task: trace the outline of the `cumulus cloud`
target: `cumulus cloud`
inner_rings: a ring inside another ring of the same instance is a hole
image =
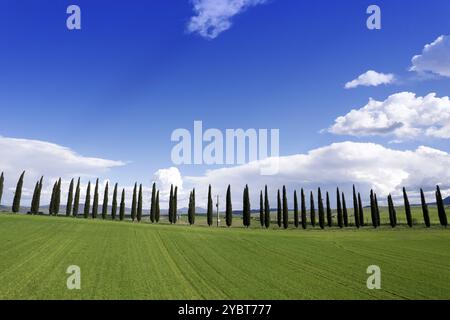
[[[110,169],[116,167],[125,166],[124,162],[91,157],[85,157],[68,148],[52,143],[36,140],[20,139],[4,137],[0,137],[0,150],[4,150],[0,158],[0,171],[4,171],[5,175],[5,191],[2,203],[10,203],[15,189],[15,184],[21,172],[26,171],[23,196],[25,204],[31,197],[35,182],[43,175],[45,178],[43,190],[43,203],[47,201],[47,197],[51,192],[51,187],[53,182],[60,176],[63,181],[63,185],[68,187],[69,180],[73,177],[79,177],[92,178],[105,173]]]
[[[381,73],[371,70],[368,71],[362,74],[357,78],[345,84],[345,88],[348,89],[356,88],[360,86],[378,86],[384,84],[388,84],[392,83],[395,79],[395,76],[392,74],[387,74]]]
[[[363,136],[391,135],[400,140],[415,138],[422,136],[447,139],[450,139],[450,102],[449,97],[438,98],[435,93],[431,93],[423,97],[417,96],[413,93],[409,92],[402,92],[389,96],[385,101],[378,101],[370,99],[367,105],[359,109],[350,111],[349,113],[336,119],[334,124],[328,130],[330,133],[342,135]]]
[[[169,197],[171,185],[178,187],[178,192],[177,196],[179,195],[183,195],[183,180],[179,169],[175,167],[164,169],[160,169],[153,174],[153,180],[156,184],[160,193],[160,198],[163,200],[167,200]]]
[[[221,33],[229,29],[232,24],[232,18],[246,9],[266,2],[268,0],[192,0],[193,7],[195,14],[190,20],[187,26],[188,31],[192,33],[195,32],[208,39],[214,39]]]
[[[430,73],[446,77],[450,77],[450,35],[442,35],[430,44],[425,45],[424,49],[420,55],[417,55],[412,58],[412,65],[410,69],[411,71],[415,71],[419,73]]]
[[[204,176],[184,177],[185,184],[198,189],[198,203],[204,207],[206,203],[207,188],[210,183],[213,188],[213,193],[221,195],[221,204],[223,209],[227,185],[231,183],[234,209],[238,210],[242,209],[242,190],[247,183],[251,192],[252,201],[256,209],[259,202],[259,192],[267,183],[271,197],[271,206],[276,206],[276,191],[286,185],[289,195],[290,206],[292,203],[292,195],[294,189],[304,188],[308,195],[312,189],[316,195],[317,187],[322,187],[323,191],[329,191],[334,200],[337,185],[346,193],[350,204],[352,186],[354,183],[362,193],[363,198],[367,199],[368,192],[372,187],[379,195],[381,200],[391,193],[395,196],[401,197],[401,189],[404,185],[410,190],[418,191],[422,187],[426,191],[433,191],[436,184],[440,184],[444,190],[449,188],[450,174],[448,168],[450,164],[450,155],[442,151],[423,146],[411,151],[403,151],[391,149],[372,143],[365,143],[343,142],[312,150],[308,153],[289,156],[279,157],[280,169],[279,174],[272,176],[261,176],[259,169],[262,161],[265,165],[278,159],[270,158],[230,168],[224,168],[208,171]]]

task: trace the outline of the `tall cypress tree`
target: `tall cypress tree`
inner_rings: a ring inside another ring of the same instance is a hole
[[[86,220],[89,216],[90,208],[90,194],[91,184],[89,180],[87,188],[85,201],[84,208],[84,218],[86,218]]]
[[[58,215],[59,213],[60,208],[61,192],[61,178],[59,178],[56,186],[54,202],[54,207],[53,211],[54,215]]]
[[[98,212],[99,197],[98,190],[98,185],[99,179],[96,179],[96,182],[94,190],[93,206],[92,211],[92,218],[95,219],[97,218]]]
[[[332,227],[332,212],[330,202],[329,194],[330,193],[326,192],[326,201],[327,219],[327,223],[328,227]]]
[[[226,196],[226,223],[227,227],[231,227],[232,223],[232,212],[231,193],[231,188],[229,184],[228,186]]]
[[[111,216],[112,220],[115,220],[117,212],[117,201],[118,185],[119,184],[115,183],[113,194],[112,206],[111,211]]]
[[[265,217],[263,194],[262,190],[261,189],[260,196],[260,216],[259,218],[261,227],[263,227],[265,226],[265,222],[264,215]]]
[[[421,200],[422,210],[423,214],[424,222],[427,228],[429,228],[431,224],[430,225],[430,220],[428,206],[426,202],[425,196],[422,187],[420,190],[421,196]]]
[[[151,207],[150,205],[150,220],[152,223],[155,222],[156,206],[156,183],[154,182],[152,186]]]
[[[160,218],[160,210],[159,193],[159,189],[157,192],[156,199],[155,218],[155,222],[158,223]]]
[[[408,226],[411,227],[413,226],[411,211],[411,210],[407,194],[405,188],[403,188],[403,192],[405,211],[406,217]]]
[[[135,221],[137,212],[137,183],[135,183],[133,191],[132,203],[131,214],[131,218],[133,222]]]
[[[212,226],[213,220],[213,203],[211,191],[211,185],[209,185],[208,192],[207,212],[207,220],[208,226]]]
[[[324,229],[325,225],[325,214],[324,209],[322,195],[321,190],[322,189],[318,188],[318,205],[319,221],[319,225],[321,229]]]
[[[305,196],[303,188],[301,190],[301,218],[302,228],[305,229],[307,228],[307,216],[306,203]]]
[[[246,209],[247,203],[246,195],[247,189],[247,185],[244,189],[243,194],[243,206],[242,215],[243,225],[247,227],[248,227],[247,220],[247,207]]]
[[[278,227],[281,227],[282,223],[282,209],[281,198],[280,191],[278,188],[277,199],[277,221]]]
[[[178,215],[177,217],[178,209],[178,186],[176,186],[173,195],[173,223],[177,223],[177,221]]]
[[[372,224],[374,228],[377,228],[378,226],[376,215],[376,209],[375,204],[374,193],[372,189],[370,192],[370,200],[371,216]]]
[[[49,207],[49,215],[54,215],[55,201],[57,185],[57,181],[56,181],[53,186],[52,191]]]
[[[138,197],[137,212],[137,221],[140,222],[142,218],[142,200],[143,202],[142,195],[142,184],[140,184],[139,189]]]
[[[192,201],[192,191],[191,191],[189,196],[188,211],[188,221],[190,225],[193,225],[193,218]]]
[[[267,185],[265,185],[265,200],[264,205],[265,217],[265,227],[268,228],[270,227],[271,220],[270,211],[270,206],[269,202]]]
[[[68,196],[66,206],[66,216],[70,216],[72,212],[73,196],[74,180],[72,177],[69,187]]]
[[[171,185],[170,193],[169,197],[168,210],[168,217],[170,224],[173,224],[173,185]]]
[[[353,199],[354,217],[355,225],[358,229],[360,226],[360,222],[359,217],[358,202],[356,194],[355,186],[353,184]]]
[[[436,194],[436,201],[438,210],[438,214],[440,222],[441,225],[447,227],[448,223],[447,217],[446,215],[445,208],[441,193],[440,188],[441,187],[437,186],[435,196]]]
[[[3,195],[4,179],[4,173],[2,172],[0,176],[0,204],[1,206],[2,195]]]
[[[34,207],[35,207],[34,210],[35,214],[39,214],[40,208],[40,203],[41,193],[43,185],[43,176],[42,176],[39,181],[37,194],[36,197]]]
[[[102,219],[106,219],[108,210],[109,194],[109,182],[107,182],[104,190],[104,194],[102,208]]]
[[[377,225],[379,228],[381,224],[380,210],[379,212],[379,209],[378,202],[376,193],[374,193],[374,197],[376,213]]]
[[[288,210],[287,195],[285,186],[283,186],[283,225],[284,229],[287,229],[288,227],[289,222],[288,215],[289,214]]]
[[[364,215],[363,207],[360,194],[358,191],[358,203],[359,219],[360,227],[364,227],[365,226]]]
[[[25,175],[25,171],[23,171],[17,183],[15,192],[14,197],[12,209],[13,214],[14,213],[18,213],[20,210],[20,205],[22,192],[24,176]]]
[[[190,214],[191,218],[190,219],[190,223],[191,225],[195,224],[195,217],[196,213],[195,210],[195,189],[193,189],[193,191],[191,193],[191,197],[190,206],[191,210]]]
[[[389,194],[388,198],[388,202],[389,218],[391,227],[394,228],[396,227],[396,214],[394,204],[392,198],[393,197]]]
[[[31,206],[29,214],[36,214],[36,198],[38,193],[39,187],[39,181],[37,181],[35,185],[35,187],[33,193],[31,204]]]
[[[342,193],[342,199],[343,213],[343,217],[344,227],[348,227],[349,224],[348,219],[348,212],[346,204],[345,196],[343,192]]]
[[[78,178],[77,184],[75,189],[75,193],[73,209],[72,213],[74,217],[77,217],[79,212],[79,208],[80,194],[80,178]]]
[[[314,228],[316,224],[315,213],[314,198],[313,193],[311,190],[310,197],[310,216],[311,224]]]
[[[340,192],[338,187],[337,190],[337,219],[339,228],[343,228],[343,215],[342,210],[340,196]]]
[[[120,205],[119,214],[119,220],[122,221],[124,220],[125,214],[125,189],[122,190]]]
[[[298,204],[297,193],[295,189],[294,192],[294,224],[297,229],[299,226],[299,211]]]
[[[249,189],[247,184],[246,187],[246,193],[245,199],[246,203],[245,208],[246,206],[246,227],[250,227],[251,221],[251,207],[249,193]]]

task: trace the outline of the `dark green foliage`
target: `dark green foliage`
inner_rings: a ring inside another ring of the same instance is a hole
[[[428,206],[426,202],[425,196],[423,191],[424,190],[420,189],[421,197],[421,202],[422,210],[423,214],[424,222],[427,228],[429,228],[431,224],[430,225],[430,220]]]
[[[117,202],[118,184],[116,183],[114,187],[113,196],[111,212],[111,216],[112,220],[114,220],[116,219],[117,209]]]
[[[316,224],[315,212],[314,199],[314,197],[312,192],[311,190],[310,197],[310,216],[311,224],[314,228]]]
[[[172,209],[172,220],[175,225],[177,221],[177,193],[178,187],[176,186],[174,190],[173,200]]]
[[[20,210],[20,205],[22,192],[24,175],[25,175],[25,171],[23,171],[17,183],[14,195],[12,210],[13,213],[18,213]]]
[[[243,197],[243,220],[244,226],[249,227],[251,223],[251,209],[249,195],[249,190],[248,185],[245,186]]]
[[[407,194],[405,188],[403,188],[403,192],[404,202],[405,212],[408,226],[411,227],[413,226],[411,211],[411,210]]]
[[[389,223],[393,229],[397,224],[397,219],[396,217],[397,213],[395,212],[394,201],[392,201],[392,197],[390,194],[388,197],[388,201],[389,219]]]
[[[59,213],[60,208],[61,192],[61,178],[59,178],[57,182],[55,190],[55,194],[53,204],[53,210],[52,210],[54,215],[58,215]]]
[[[288,211],[287,194],[285,186],[283,186],[283,228],[286,229],[288,228],[289,221],[288,216],[289,212]]]
[[[42,186],[43,181],[43,177],[41,177],[39,181],[36,184],[33,195],[31,206],[31,211],[30,209],[31,214],[37,214],[39,213],[40,201]]]
[[[195,188],[190,194],[189,200],[188,213],[188,221],[190,225],[194,225],[195,223]]]
[[[36,214],[35,209],[35,203],[39,187],[39,181],[37,181],[34,189],[32,198],[30,211],[29,214]]]
[[[105,187],[103,200],[102,209],[102,219],[106,219],[107,215],[108,208],[109,196],[109,183],[108,181]]]
[[[231,191],[231,186],[229,185],[227,189],[226,198],[226,225],[229,227],[231,227],[232,223],[232,210]]]
[[[89,216],[90,208],[90,194],[91,184],[89,180],[87,188],[85,201],[84,208],[84,218],[86,218],[86,220]]]
[[[297,193],[295,189],[294,194],[294,224],[297,229],[299,226],[299,211],[298,204]],[[262,197],[262,194],[261,195]]]
[[[138,222],[140,222],[142,218],[143,202],[142,204],[143,199],[142,192],[142,184],[140,184],[139,189],[138,197],[137,210],[137,215],[136,217]]]
[[[156,183],[153,183],[152,190],[151,202],[150,211],[150,220],[152,223],[155,222],[156,206]]]
[[[260,216],[259,218],[261,227],[263,227],[265,226],[264,211],[264,204],[263,193],[261,189],[260,196]]]
[[[277,221],[278,227],[281,227],[282,223],[282,208],[281,199],[280,190],[278,190],[277,197]]]
[[[365,226],[364,215],[363,207],[361,199],[360,193],[358,193],[358,203],[359,219],[360,227],[361,227]]]
[[[268,228],[270,227],[271,220],[270,211],[270,206],[269,202],[267,184],[265,187],[265,197],[264,204],[265,218],[264,216],[265,222],[265,227]]]
[[[50,202],[49,207],[49,215],[54,215],[55,201],[57,185],[57,182],[55,182],[53,186]]]
[[[344,219],[344,227],[348,227],[348,218],[347,203],[345,201],[345,196],[343,192],[342,193],[342,212]]]
[[[80,178],[78,178],[77,185],[75,189],[75,193],[73,209],[72,213],[74,217],[78,217],[77,216],[79,212],[79,208],[80,194]]]
[[[370,200],[371,218],[373,227],[376,228],[378,227],[376,212],[375,201],[374,197],[374,193],[372,189],[370,192]]]
[[[131,218],[133,222],[135,221],[137,212],[137,183],[135,183],[133,191],[132,203],[131,212]]]
[[[207,212],[207,222],[208,226],[212,226],[213,220],[213,202],[212,198],[211,185],[209,185],[208,192]]]
[[[157,192],[156,198],[155,215],[155,222],[158,223],[160,218],[160,210],[159,193],[159,189]]]
[[[440,222],[441,225],[447,227],[448,223],[447,217],[446,215],[445,208],[442,197],[441,193],[440,188],[441,187],[437,186],[435,196],[436,194],[436,202],[438,209],[438,214]]]
[[[332,212],[330,203],[329,194],[330,193],[326,192],[326,203],[327,219],[327,223],[328,227],[332,227]]]
[[[4,173],[2,172],[0,176],[0,205],[1,203],[3,193],[4,183]]]
[[[379,227],[381,224],[381,220],[379,208],[378,203],[377,196],[375,192],[374,194],[375,210],[376,214],[376,218],[377,226]]]
[[[321,229],[324,229],[325,225],[325,214],[324,209],[322,195],[321,190],[322,189],[318,188],[318,205],[319,221],[319,225]]]
[[[169,197],[169,201],[168,206],[169,204],[168,211],[168,218],[170,223],[173,224],[173,191],[173,185],[171,185],[170,193]]]
[[[305,196],[303,188],[301,190],[301,218],[302,228],[305,229],[307,228],[307,216],[306,203]]]
[[[125,214],[125,189],[122,190],[120,205],[119,212],[119,220],[122,221],[124,220]]]
[[[354,215],[354,219],[355,225],[358,229],[360,226],[358,202],[355,187],[353,184],[353,201]]]
[[[92,211],[92,218],[95,219],[97,218],[98,212],[99,197],[98,190],[98,184],[99,180],[97,179],[96,178],[96,182],[94,190],[93,206]]]
[[[341,204],[341,200],[339,188],[337,188],[337,219],[339,228],[343,228],[343,214]]]
[[[66,216],[70,216],[71,215],[73,200],[73,192],[74,184],[74,180],[72,177],[69,187],[68,196],[66,206]]]

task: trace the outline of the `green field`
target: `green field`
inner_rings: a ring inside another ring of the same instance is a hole
[[[385,226],[378,230],[368,227],[358,230],[354,228],[321,230],[309,228],[305,231],[298,229],[279,230],[274,226],[270,231],[257,228],[257,221],[253,221],[253,227],[249,230],[238,227],[232,229],[177,225],[137,223],[56,217],[0,214],[0,299],[424,299],[450,299],[450,231],[435,225],[429,230],[418,224],[412,230],[402,225],[395,229]],[[368,290],[366,268],[370,265],[379,265],[382,273],[382,290]],[[78,265],[81,269],[81,290],[68,290],[66,286],[68,265]],[[421,223],[419,211],[415,208],[414,213],[417,223]],[[204,223],[204,218],[198,217],[198,223]]]

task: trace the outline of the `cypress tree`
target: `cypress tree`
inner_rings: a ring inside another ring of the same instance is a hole
[[[324,209],[322,195],[321,190],[322,189],[318,188],[318,205],[319,221],[319,225],[321,229],[324,229],[325,225],[325,214]]]
[[[340,192],[338,187],[337,190],[337,219],[339,228],[343,228],[343,215],[342,210],[340,196]]]
[[[86,220],[89,216],[90,208],[90,192],[91,184],[89,180],[87,188],[85,201],[84,208],[84,218],[86,218]]]
[[[299,211],[298,204],[297,193],[295,189],[294,194],[294,224],[297,229],[299,226]]]
[[[371,190],[370,193],[370,200],[371,216],[372,224],[374,228],[377,228],[378,226],[376,215],[376,211],[374,195],[373,190]]]
[[[2,172],[0,176],[0,204],[1,206],[2,195],[3,195],[4,179],[4,173]]]
[[[396,227],[396,220],[395,215],[396,215],[394,206],[392,198],[393,197],[389,194],[388,198],[388,202],[389,218],[391,227],[394,228]]]
[[[109,196],[109,182],[107,182],[105,187],[103,200],[102,209],[102,219],[106,219],[107,215],[108,208]]]
[[[232,223],[232,212],[231,193],[231,189],[230,184],[227,189],[226,198],[226,223],[227,227],[231,227]]]
[[[80,192],[80,178],[78,178],[77,185],[75,189],[75,191],[74,204],[72,213],[74,217],[77,217],[79,212],[79,208]]]
[[[354,217],[355,225],[358,229],[360,226],[360,222],[359,217],[358,202],[356,194],[355,186],[353,184],[353,199]]]
[[[282,212],[280,191],[278,188],[277,201],[277,221],[278,227],[281,227],[282,223]]]
[[[96,181],[94,192],[93,204],[92,213],[92,218],[95,219],[97,218],[98,212],[99,195],[98,192],[98,184],[99,180],[97,178]]]
[[[288,210],[287,195],[285,186],[283,186],[283,225],[284,229],[287,229],[288,227],[289,222],[288,215],[289,214]]]
[[[122,221],[124,220],[125,214],[125,189],[122,190],[120,205],[119,214],[119,220]]]
[[[191,191],[189,196],[188,211],[188,221],[191,226],[193,224],[192,213],[193,213],[192,210],[192,191]]]
[[[447,227],[448,223],[447,217],[446,215],[445,208],[441,193],[440,188],[441,187],[437,186],[435,196],[436,194],[436,201],[438,210],[438,214],[440,222],[441,225]]]
[[[261,189],[260,196],[260,223],[261,227],[263,227],[265,226],[265,222],[264,215],[265,217],[263,194],[262,190]]]
[[[137,204],[137,183],[135,183],[133,191],[132,203],[131,214],[131,218],[133,222],[134,222],[136,218]]]
[[[344,227],[348,227],[349,223],[348,218],[348,212],[346,204],[345,196],[343,192],[342,193],[342,199],[343,213],[343,217]]]
[[[327,223],[328,227],[332,227],[332,212],[330,203],[329,194],[330,193],[326,192],[326,201],[327,219]]]
[[[22,193],[23,181],[25,173],[25,171],[23,171],[17,183],[15,192],[14,197],[12,209],[13,214],[14,213],[18,213],[20,210],[21,195]]]
[[[151,204],[150,209],[150,220],[152,223],[155,222],[156,204],[156,184],[154,181],[152,188]]]
[[[68,196],[67,200],[66,209],[66,216],[70,216],[72,211],[73,196],[74,180],[72,177],[69,187]]]
[[[250,227],[251,223],[251,207],[249,193],[249,189],[247,184],[246,186],[246,190],[245,194],[246,194],[245,198],[246,204],[246,227]]]
[[[403,188],[403,192],[405,211],[406,217],[408,226],[411,227],[413,226],[412,218],[411,214],[411,210],[407,194],[405,188]]]
[[[196,204],[195,203],[195,189],[193,189],[192,194],[192,201],[191,206],[192,204],[192,210],[191,208],[192,212],[191,211],[192,218],[192,224],[195,224],[195,214],[196,216],[195,208]]]
[[[155,222],[158,223],[160,218],[160,212],[159,195],[159,189],[157,192],[156,199],[155,218]]]
[[[315,214],[314,199],[314,197],[312,192],[311,190],[310,197],[310,216],[311,224],[314,228],[316,224]]]
[[[39,187],[39,181],[37,181],[34,189],[32,198],[30,211],[29,214],[36,214],[35,209],[35,204],[38,191]]]
[[[53,211],[54,215],[58,215],[59,213],[60,208],[61,192],[61,178],[59,178],[56,186],[54,202],[54,207]]]
[[[247,203],[246,195],[247,189],[247,185],[244,189],[243,194],[243,206],[242,215],[243,225],[247,227],[248,227],[247,220],[247,207],[246,209]]]
[[[378,203],[377,197],[376,193],[374,193],[374,197],[376,213],[377,224],[378,228],[381,224],[381,220],[379,208]]]
[[[358,205],[359,217],[359,221],[360,227],[364,227],[365,226],[364,215],[363,207],[361,199],[360,193],[358,193]]]
[[[301,190],[301,218],[302,228],[305,229],[307,228],[307,216],[306,203],[305,196],[303,188]]]
[[[208,226],[212,226],[213,220],[213,203],[211,191],[211,185],[209,185],[208,192],[207,212],[207,220]]]
[[[169,201],[168,206],[169,204],[168,211],[168,217],[170,224],[173,224],[173,185],[171,185],[170,193],[169,197]]]
[[[55,203],[54,205],[56,195],[57,183],[57,181],[56,181],[53,186],[52,191],[49,207],[49,215],[54,215],[54,213]]]
[[[424,222],[427,228],[429,228],[431,224],[430,223],[429,211],[428,208],[423,190],[421,187],[420,191],[421,195],[421,200],[422,210],[423,214]]]
[[[140,184],[139,189],[138,197],[137,212],[137,221],[140,222],[142,218],[142,188],[142,184]]]
[[[267,185],[265,185],[265,200],[264,204],[265,218],[264,216],[265,223],[265,227],[268,228],[270,227],[271,220],[270,211],[270,206],[269,202]]]
[[[40,206],[40,202],[41,194],[43,183],[43,176],[42,176],[39,181],[37,193],[34,206],[34,210],[35,214],[39,214]]]
[[[173,202],[172,211],[173,216],[172,220],[175,225],[177,221],[177,193],[178,187],[176,186],[174,190]]]
[[[114,187],[113,196],[111,212],[111,216],[112,220],[115,220],[117,212],[117,200],[118,184],[116,183]]]

